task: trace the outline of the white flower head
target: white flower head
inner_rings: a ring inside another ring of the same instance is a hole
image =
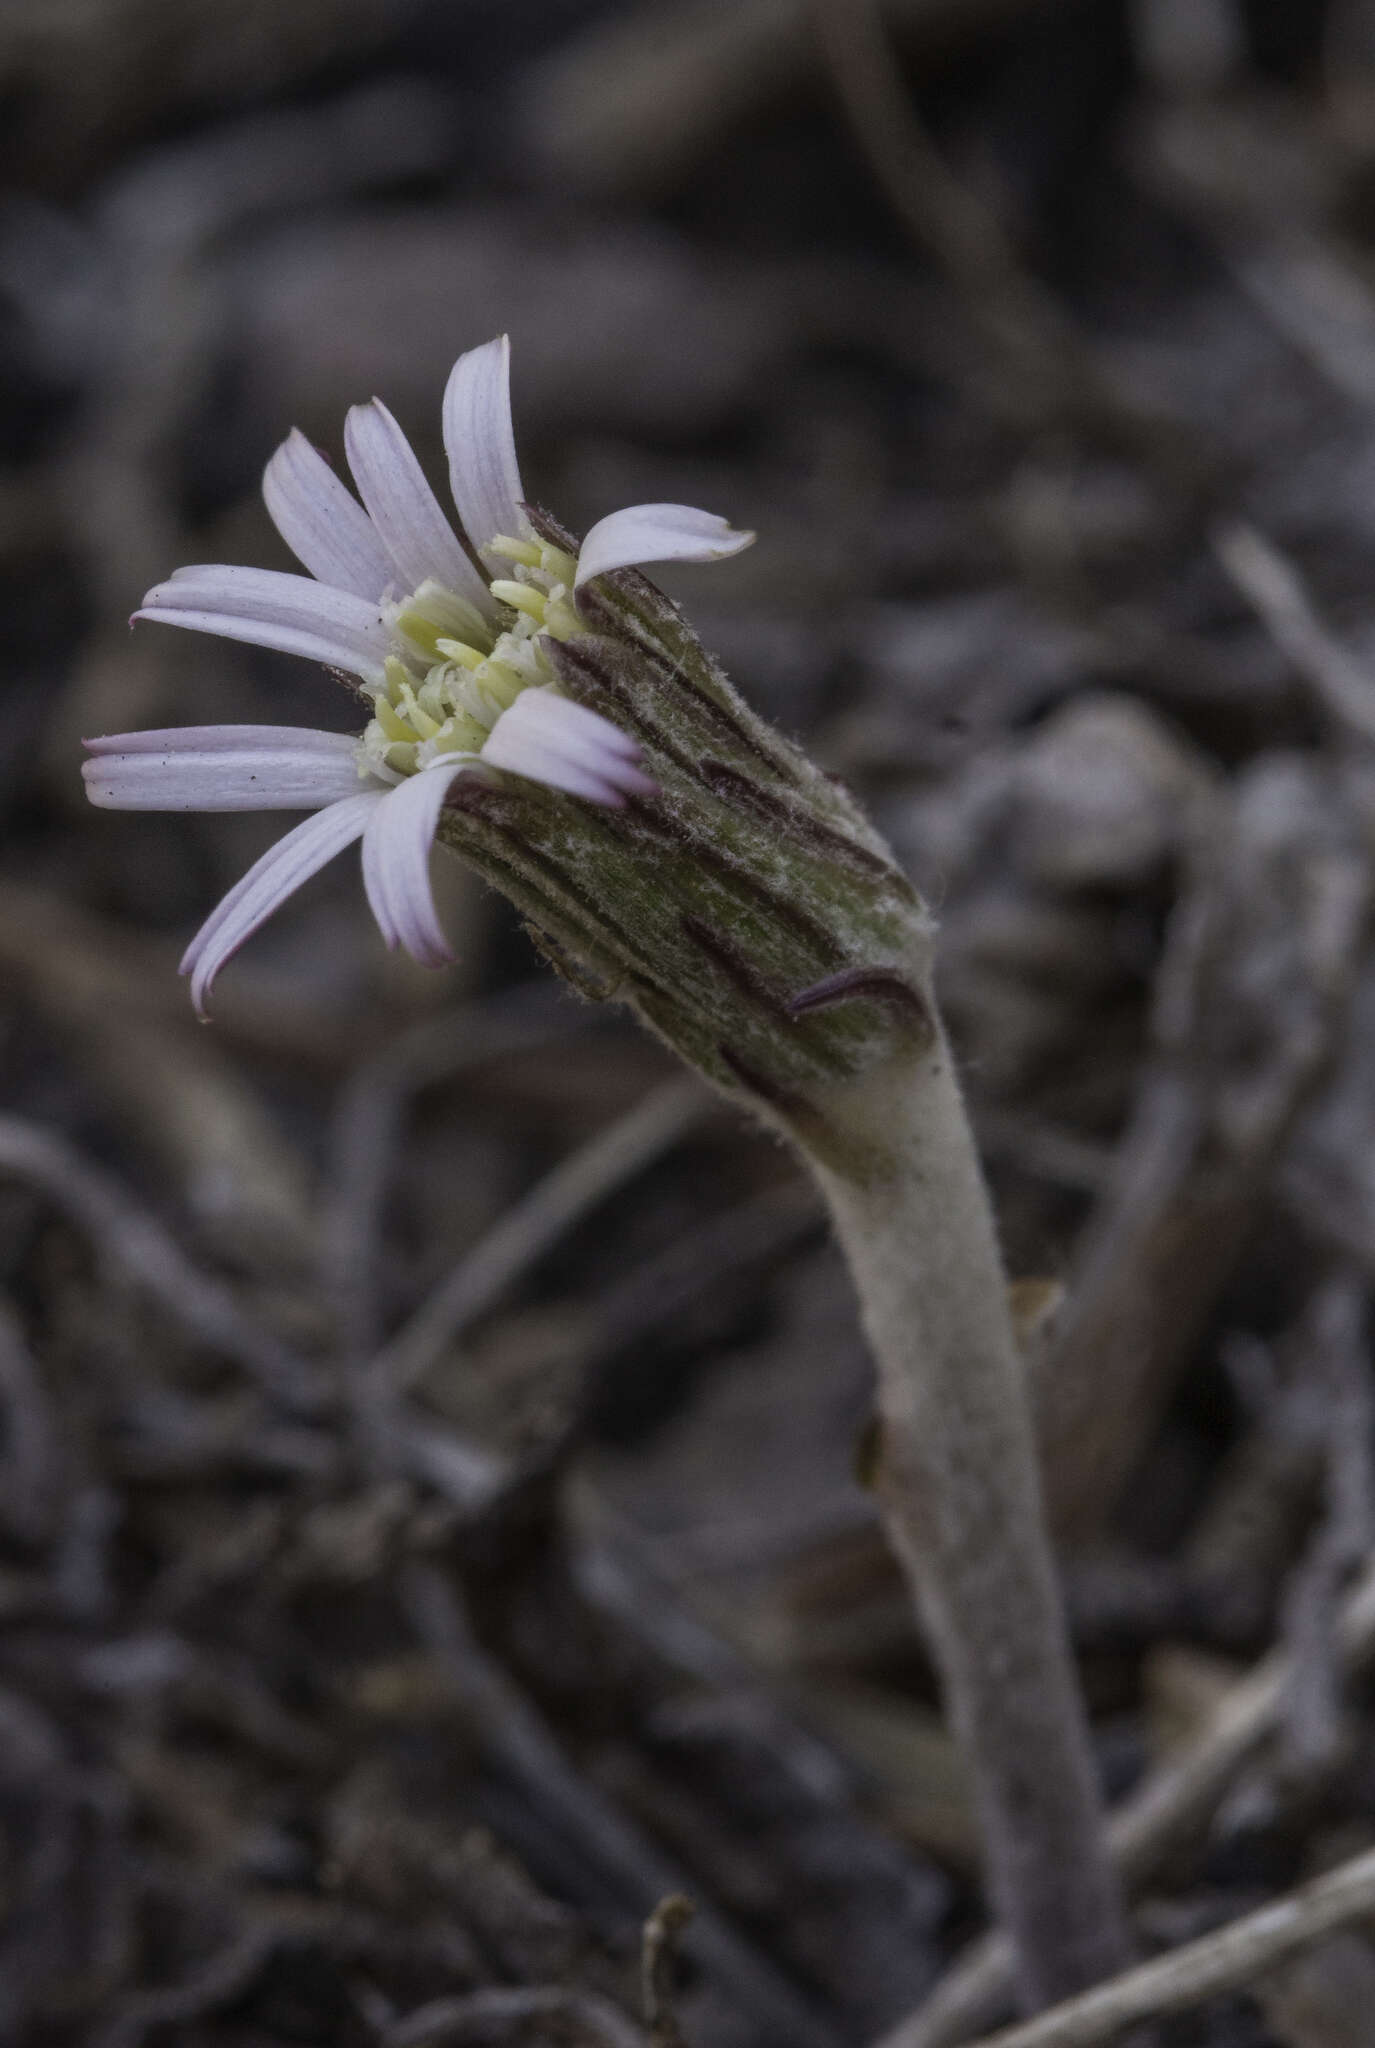
[[[357,679],[373,710],[362,736],[270,726],[178,728],[93,738],[83,773],[90,800],[106,808],[199,811],[277,809],[312,812],[273,846],[223,899],[189,945],[181,966],[202,1013],[217,971],[289,896],[343,848],[361,838],[364,888],[383,937],[429,966],[452,958],[435,911],[428,870],[431,844],[456,777],[518,777],[608,809],[656,794],[634,737],[564,693],[547,645],[586,633],[574,595],[590,579],[627,566],[670,560],[707,561],[735,553],[754,539],[710,513],[671,504],[627,508],[594,524],[577,555],[539,536],[525,510],[509,404],[509,345],[505,336],[458,358],[445,389],[442,429],[462,538],[434,495],[401,428],[380,400],[352,408],[345,426],[345,450],[358,498],[297,430],[268,462],[263,488],[269,515],[308,575],[223,565],[185,567],[148,592],[136,616],[308,656]]]

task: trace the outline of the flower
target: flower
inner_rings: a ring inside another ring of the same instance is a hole
[[[223,564],[183,568],[148,592],[136,616],[305,655],[356,678],[373,711],[362,736],[275,726],[176,728],[91,738],[82,774],[92,803],[117,810],[310,810],[228,892],[192,940],[181,963],[201,1014],[218,970],[290,895],[346,846],[361,838],[364,888],[383,937],[428,966],[452,959],[436,912],[428,875],[429,850],[456,776],[521,777],[592,804],[613,808],[656,793],[634,737],[563,693],[547,641],[572,642],[586,632],[575,593],[594,576],[645,562],[720,559],[754,539],[707,512],[674,504],[628,507],[595,523],[576,555],[540,537],[524,509],[509,403],[509,344],[505,336],[459,357],[447,383],[442,416],[451,487],[468,548],[457,537],[397,422],[379,399],[350,411],[344,444],[358,499],[298,430],[269,461],[262,486],[269,515],[309,576]]]

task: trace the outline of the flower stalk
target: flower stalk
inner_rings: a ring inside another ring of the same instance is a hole
[[[675,505],[636,506],[598,521],[581,544],[523,498],[511,429],[505,343],[460,357],[445,393],[444,429],[461,542],[392,416],[376,401],[350,415],[345,446],[361,504],[299,435],[282,444],[264,480],[269,512],[309,576],[217,565],[183,570],[148,594],[140,616],[311,656],[351,676],[370,713],[361,737],[270,727],[176,729],[92,739],[85,777],[92,800],[109,808],[308,810],[213,910],[183,960],[198,1009],[236,949],[324,862],[361,839],[364,887],[383,936],[429,966],[450,958],[429,887],[431,842],[457,852],[516,904],[551,962],[589,996],[624,1000],[687,1062],[791,1141],[819,1181],[849,1261],[878,1368],[882,1508],[924,1617],[975,1789],[992,1899],[1014,1940],[1024,2002],[1033,2009],[1081,1989],[1127,1960],[1122,1904],[1106,1852],[1086,1728],[1042,1515],[1036,1454],[992,1216],[930,983],[934,925],[923,903],[847,790],[752,713],[670,603],[633,565],[723,557],[750,541],[714,515]]]
[[[913,1588],[943,1682],[948,1714],[970,1769],[992,1902],[1014,1942],[1021,2002],[1032,2012],[1114,1973],[1130,1960],[1119,1883],[1109,1860],[1089,1743],[1045,1523],[1030,1415],[989,1204],[948,1047],[934,1015],[930,1042],[912,1057],[834,1091],[824,1112],[847,1136],[851,1163],[841,1170],[810,1156],[853,1273],[877,1370],[881,1444],[875,1483],[891,1540]]]

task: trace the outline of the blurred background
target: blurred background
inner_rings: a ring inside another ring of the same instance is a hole
[[[146,587],[190,561],[291,566],[257,492],[264,461],[293,424],[339,460],[346,407],[382,395],[440,481],[439,395],[457,353],[508,330],[525,485],[573,529],[641,499],[703,504],[761,535],[741,559],[664,578],[744,691],[862,793],[942,920],[941,988],[998,1203],[1105,1784],[1127,1798],[1208,1734],[1251,1664],[1272,1647],[1282,1676],[1263,1732],[1136,1861],[1147,1945],[1193,1935],[1375,1839],[1375,1751],[1358,1667],[1375,1628],[1339,1625],[1373,1533],[1367,1295],[1375,1263],[1375,983],[1366,949],[1375,819],[1375,4],[1360,0],[678,0],[4,0],[0,70],[0,2040],[31,2048],[640,2041],[640,1924],[668,1893],[691,1893],[697,1922],[654,1979],[693,2048],[845,2048],[898,2024],[981,1923],[973,1829],[922,1647],[863,1480],[870,1379],[843,1270],[788,1156],[692,1090],[629,1022],[557,988],[510,912],[453,862],[435,861],[458,967],[437,975],[384,955],[348,854],[250,942],[197,1025],[175,966],[187,938],[283,820],[99,814],[80,795],[81,735],[207,721],[357,726],[349,694],[304,662],[126,620]],[[1354,1934],[1183,2024],[1181,2044],[1353,2048],[1375,1992],[1375,1954]]]

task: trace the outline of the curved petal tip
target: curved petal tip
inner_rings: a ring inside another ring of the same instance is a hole
[[[615,569],[676,560],[699,562],[724,559],[751,545],[757,536],[751,531],[733,529],[725,518],[694,507],[671,504],[652,504],[625,508],[597,522],[586,535],[579,554],[575,587]]]
[[[495,723],[480,756],[484,762],[602,806],[619,810],[630,796],[649,797],[658,793],[658,786],[640,766],[641,748],[636,740],[599,714],[545,687],[525,690]]]

